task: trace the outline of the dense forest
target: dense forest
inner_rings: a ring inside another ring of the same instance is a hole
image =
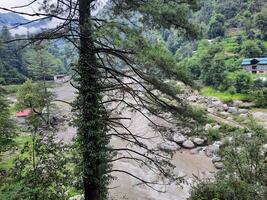
[[[0,65],[0,83],[4,85],[11,84],[17,84],[25,82],[28,79],[39,79],[40,77],[34,75],[38,72],[38,63],[41,59],[35,59],[42,56],[45,61],[44,64],[49,71],[46,78],[49,80],[53,79],[53,76],[57,74],[66,74],[70,73],[70,65],[76,61],[75,58],[78,55],[73,52],[73,47],[67,43],[63,41],[57,41],[50,43],[44,44],[42,49],[39,53],[35,46],[27,44],[27,42],[23,41],[24,36],[12,35],[6,26],[1,29],[0,38],[1,42],[0,51],[1,58]],[[6,41],[11,41],[13,40],[18,40],[16,42],[3,43]]]
[[[23,6],[14,5],[10,8],[0,6],[0,11],[9,12],[0,14],[0,200],[121,200],[125,199],[164,200],[176,199],[185,200],[266,200],[267,194],[267,73],[253,73],[245,70],[241,63],[246,58],[254,59],[267,57],[267,0],[187,0],[183,1],[173,0],[168,1],[160,0],[110,0],[106,1],[92,0],[34,0]],[[61,75],[59,81],[53,81],[55,75]],[[24,32],[19,33],[19,27],[23,27]],[[31,7],[32,12],[23,8]],[[54,27],[50,22],[57,23]]]

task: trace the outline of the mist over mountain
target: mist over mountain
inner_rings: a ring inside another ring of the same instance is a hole
[[[0,13],[0,29],[5,26],[9,28],[11,33],[14,34],[24,35],[28,33],[26,32],[34,33],[39,32],[41,29],[48,28],[53,24],[54,24],[54,20],[52,19],[45,19],[39,20],[32,22],[21,15],[14,13]]]

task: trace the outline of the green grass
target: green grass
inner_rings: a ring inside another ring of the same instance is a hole
[[[17,150],[13,150],[13,151],[6,152],[0,155],[0,169],[9,169],[14,166],[14,161],[16,158],[19,152],[23,147],[26,142],[30,142],[31,140],[31,136],[26,134],[22,134],[15,138],[15,141],[17,146]]]
[[[18,90],[21,85],[6,85],[2,87],[6,90],[6,92],[9,94],[16,94]]]
[[[216,97],[220,99],[222,101],[227,102],[235,100],[250,100],[249,95],[243,94],[239,94],[239,93],[232,95],[231,94],[226,92],[222,92],[218,91],[211,87],[205,87],[201,90],[201,94],[205,96],[212,97]]]

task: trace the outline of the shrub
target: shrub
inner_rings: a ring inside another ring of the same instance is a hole
[[[207,138],[208,136],[208,141],[216,141],[220,139],[220,134],[218,129],[209,129],[208,131],[208,135]]]
[[[237,92],[236,88],[234,86],[230,86],[227,91],[229,93],[232,95],[236,94]]]

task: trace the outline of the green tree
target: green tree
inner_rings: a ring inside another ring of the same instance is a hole
[[[200,75],[201,80],[203,80],[206,85],[214,86],[215,87],[219,87],[220,85],[226,77],[226,67],[224,62],[225,58],[222,54],[221,52],[222,50],[219,45],[214,45],[209,48],[206,53],[202,56],[200,60],[201,70],[201,77]]]
[[[267,167],[264,161],[265,157],[261,150],[262,146],[266,141],[266,135],[264,135],[264,130],[254,125],[253,124],[251,132],[252,138],[242,131],[237,131],[232,143],[225,146],[220,153],[223,159],[224,167],[216,176],[215,181],[202,182],[193,188],[190,199],[193,200],[200,200],[198,199],[207,200],[213,199],[232,200],[238,200],[242,199],[251,200],[257,199],[261,200],[266,199],[267,195],[266,191],[267,187],[266,182],[267,178],[266,173]]]
[[[0,154],[1,156],[1,152],[8,150],[14,145],[14,141],[13,141],[15,134],[16,133],[13,119],[11,117],[10,110],[7,100],[4,96],[5,95],[6,95],[3,89],[0,86]]]
[[[262,34],[264,39],[267,40],[267,7],[264,7],[260,13],[258,14],[257,15],[255,21],[256,19],[256,24],[259,29],[260,30]]]
[[[226,29],[225,24],[225,19],[223,15],[219,14],[214,14],[216,15],[213,15],[210,21],[208,33],[208,37],[211,38],[215,38],[221,36],[222,38],[225,34]]]
[[[191,37],[196,37],[196,26],[189,21],[191,10],[198,8],[195,0],[182,2],[174,0],[168,1],[160,1],[156,0],[146,1],[113,0],[108,3],[106,10],[97,16],[94,16],[93,12],[99,3],[95,0],[78,0],[76,4],[71,1],[65,0],[55,2],[51,1],[43,1],[42,8],[43,12],[42,16],[60,18],[66,21],[56,29],[45,31],[32,39],[38,40],[65,38],[73,42],[79,52],[79,63],[74,69],[76,78],[73,84],[78,90],[78,96],[73,110],[76,115],[75,123],[77,127],[77,145],[81,159],[79,167],[83,181],[84,195],[86,200],[99,200],[106,199],[112,172],[125,173],[148,185],[152,183],[130,173],[125,169],[112,169],[113,157],[119,152],[126,152],[131,154],[136,162],[149,163],[160,171],[160,175],[173,181],[177,181],[171,170],[165,170],[170,164],[166,161],[159,158],[156,150],[147,147],[138,135],[133,133],[123,125],[124,116],[113,117],[112,110],[108,108],[109,103],[121,101],[122,104],[146,115],[138,108],[142,107],[153,113],[157,113],[155,106],[161,106],[164,110],[169,111],[179,120],[189,124],[198,118],[189,106],[169,90],[164,81],[171,78],[178,80],[184,74],[179,70],[171,68],[176,65],[175,59],[171,59],[170,54],[159,45],[155,46],[150,44],[150,38],[146,31],[156,28],[167,29],[176,28],[181,33]],[[128,146],[124,148],[114,149],[109,144],[111,136],[119,138],[139,147],[140,151],[136,151]],[[153,94],[150,89],[158,89],[176,101],[177,105],[170,105]],[[124,94],[134,101],[123,98],[119,99],[112,94]],[[122,128],[126,133],[118,133],[118,127]],[[145,162],[140,161],[137,156],[143,158]],[[128,78],[133,84],[124,81]],[[40,16],[38,12],[32,15]],[[132,103],[139,99],[136,105]],[[156,73],[151,73],[151,68]],[[136,89],[135,85],[139,85]]]
[[[235,82],[235,86],[238,93],[248,93],[252,86],[252,84],[253,82],[250,74],[246,72],[238,72],[236,75]]]
[[[70,167],[71,161],[65,156],[69,153],[69,148],[61,142],[56,142],[55,128],[51,122],[50,112],[48,112],[52,107],[52,101],[54,97],[53,93],[49,92],[44,83],[32,83],[32,81],[28,80],[19,88],[16,106],[18,110],[25,109],[30,109],[30,114],[26,119],[28,131],[31,133],[31,141],[25,143],[23,148],[15,161],[15,166],[10,171],[5,179],[5,183],[1,189],[1,195],[5,197],[5,199],[27,199],[31,200],[48,199],[52,200],[57,199],[67,199],[67,190],[69,186],[69,180],[72,174],[67,166],[67,163]],[[6,195],[6,193],[10,193],[14,195]]]
[[[39,45],[32,48],[28,49],[26,53],[24,55],[25,65],[29,66],[28,67],[28,77],[32,78],[34,80],[43,80],[43,79],[47,80],[51,80],[55,74],[59,74],[63,73],[64,74],[66,72],[60,59],[59,59],[52,55],[44,45]]]
[[[263,52],[262,51],[262,50],[256,42],[249,40],[244,42],[243,43],[243,44],[241,48],[241,52],[240,52],[244,57],[253,58],[257,57],[261,57]]]

